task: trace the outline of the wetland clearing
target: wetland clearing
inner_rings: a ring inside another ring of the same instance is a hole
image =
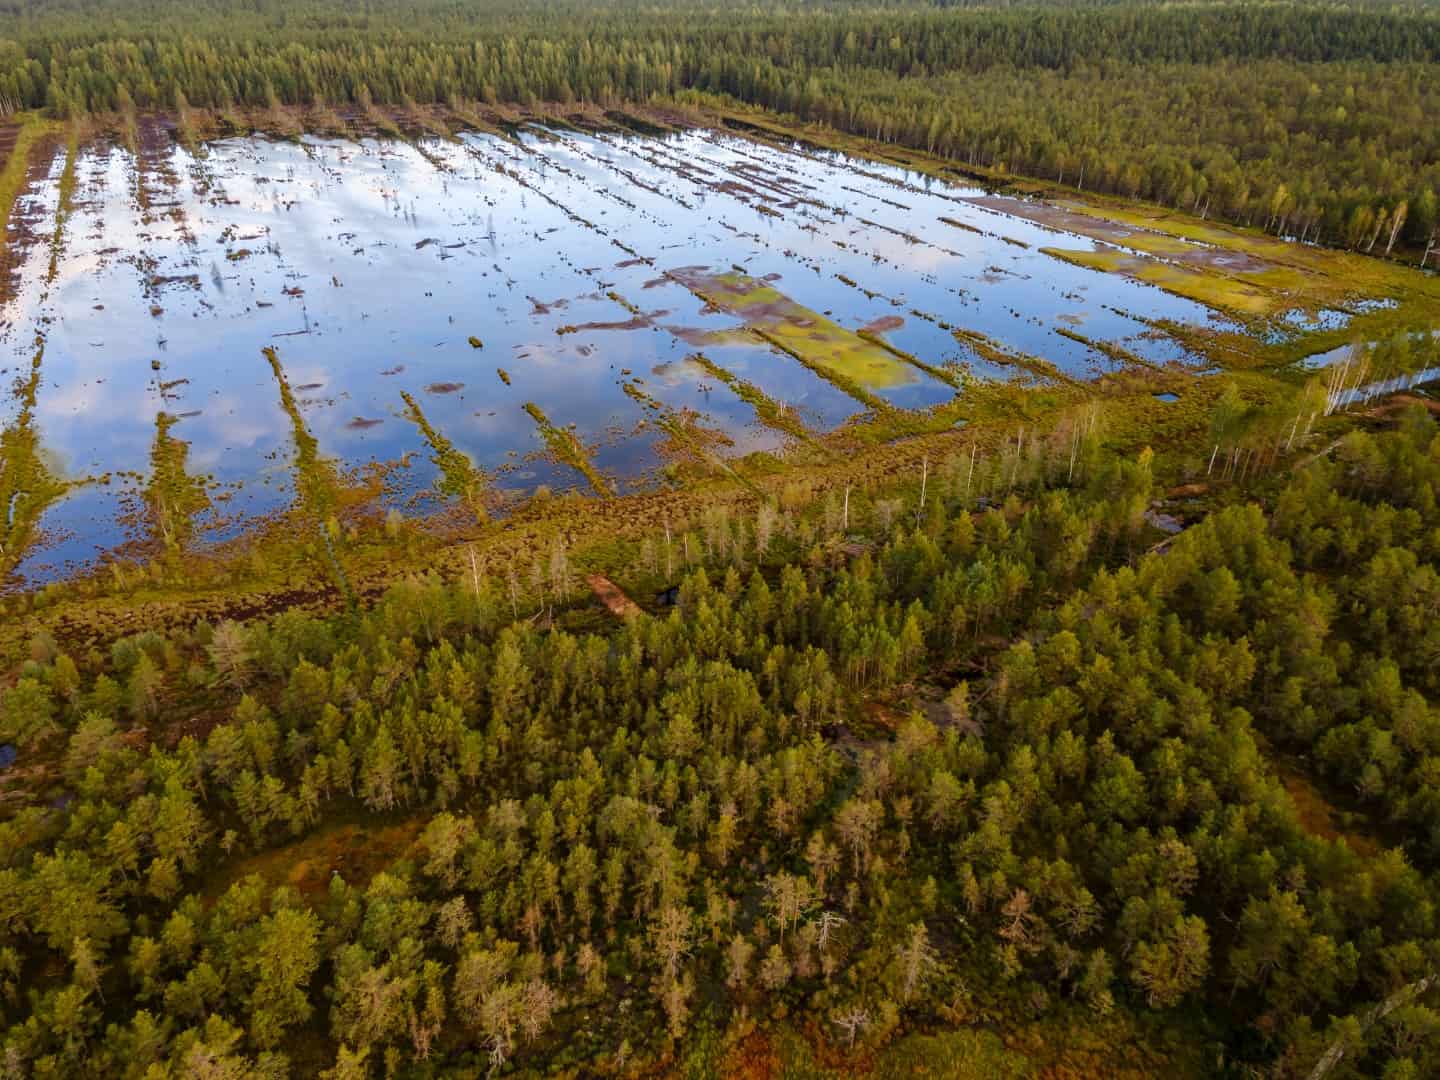
[[[1123,374],[1151,400],[1180,407],[1190,386],[1227,368],[1288,373],[1306,356],[1341,352],[1350,341],[1430,326],[1440,288],[1416,270],[1073,194],[1045,198],[944,174],[920,154],[852,156],[765,128],[675,127],[643,132],[610,124],[516,122],[503,129],[408,133],[388,122],[367,135],[231,136],[184,144],[160,117],[141,117],[127,141],[55,130],[26,142],[7,232],[0,326],[0,375],[15,391],[4,402],[2,585],[20,593],[108,562],[207,548],[246,537],[297,510],[339,539],[344,516],[361,512],[455,530],[502,517],[536,495],[573,489],[599,499],[657,490],[709,475],[733,478],[986,418],[976,403],[984,387],[1087,392]]]

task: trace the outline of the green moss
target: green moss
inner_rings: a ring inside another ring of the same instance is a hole
[[[582,474],[596,493],[605,499],[614,498],[613,488],[601,473],[595,468],[583,446],[572,432],[557,428],[535,402],[527,402],[523,407],[534,421],[551,452],[557,459]]]
[[[894,346],[877,334],[862,328],[855,332],[861,339],[887,351],[899,359],[919,369],[938,381],[946,383],[960,390],[965,389],[965,379],[957,372],[924,361],[910,353]]]
[[[79,151],[79,121],[72,120],[68,127],[66,160],[58,185],[56,214],[51,246],[51,256],[46,280],[53,283],[58,275],[58,262],[63,251],[64,230],[71,212],[76,184],[76,163]]]
[[[318,442],[309,431],[274,347],[269,345],[261,350],[270,365],[279,391],[282,408],[290,419],[295,456],[293,465],[295,476],[297,500],[304,509],[322,524],[335,513],[339,506],[338,491],[340,485],[335,463],[320,454]]]
[[[753,333],[843,389],[871,409],[884,410],[889,406],[869,391],[899,386],[915,381],[914,371],[892,353],[796,302],[769,285],[734,271],[721,274],[671,274],[672,279],[680,282],[708,304],[742,318]]]
[[[1058,369],[1054,364],[1035,356],[1006,349],[982,333],[971,330],[952,327],[950,332],[957,341],[971,349],[980,357],[988,362],[1019,368],[1047,381],[1078,386],[1082,385]]]
[[[204,480],[190,475],[187,470],[189,444],[172,436],[171,429],[178,420],[164,411],[156,415],[155,434],[150,455],[151,470],[145,496],[154,535],[166,549],[185,549],[194,535],[194,518],[211,506]]]
[[[750,405],[759,421],[772,429],[813,446],[819,446],[812,433],[805,425],[793,408],[772,398],[757,386],[737,376],[715,363],[702,353],[695,353],[688,358],[711,376],[722,382],[738,397]]]
[[[461,501],[481,520],[486,519],[485,498],[489,482],[483,471],[477,468],[468,456],[459,450],[429,422],[418,403],[408,392],[402,391],[401,396],[407,406],[407,416],[419,429],[431,452],[431,460],[441,472],[435,486],[442,495]]]
[[[1056,334],[1074,341],[1088,348],[1107,356],[1119,364],[1130,367],[1142,367],[1154,370],[1161,370],[1159,366],[1131,351],[1113,343],[1090,338],[1067,327],[1055,327]]]
[[[1260,317],[1276,313],[1284,307],[1283,298],[1271,290],[1248,284],[1238,278],[1194,270],[1141,255],[1132,254],[1116,248],[1106,247],[1093,251],[1047,247],[1040,249],[1043,253],[1081,267],[1119,274],[1154,285],[1165,291],[1241,317]]]
[[[54,123],[34,113],[26,113],[21,116],[17,137],[3,170],[0,170],[0,266],[8,261],[7,241],[9,217],[16,199],[24,188],[28,175],[31,153],[55,128]]]
[[[42,455],[34,419],[44,351],[44,340],[38,337],[28,376],[19,389],[20,410],[14,421],[0,433],[0,581],[4,580],[15,568],[33,541],[36,524],[46,509],[66,492],[68,485],[53,475]]]

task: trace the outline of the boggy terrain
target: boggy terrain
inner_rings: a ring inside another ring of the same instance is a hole
[[[1305,356],[1342,360],[1350,342],[1372,343],[1430,327],[1440,303],[1433,279],[1402,267],[1093,198],[1037,197],[1033,185],[989,194],[944,160],[830,136],[847,154],[753,114],[443,109],[300,111],[277,108],[253,114],[123,114],[110,125],[25,121],[4,169],[14,191],[1,341],[17,391],[4,422],[5,589],[17,595],[98,568],[116,585],[155,560],[245,549],[297,514],[336,580],[359,537],[411,523],[433,535],[475,539],[484,522],[535,511],[534,502],[573,488],[602,497],[755,477],[907,436],[938,433],[1087,393],[1159,394],[1183,410],[1214,395],[1202,379],[1222,369],[1273,372],[1283,395]]]

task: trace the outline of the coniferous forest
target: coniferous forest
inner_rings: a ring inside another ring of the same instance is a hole
[[[63,801],[18,808],[5,822],[0,894],[6,1068],[14,1075],[227,1076],[531,1073],[723,1075],[765,1054],[796,1075],[900,1074],[915,1060],[948,1075],[1025,1075],[1039,1065],[1097,1074],[1431,1076],[1440,1065],[1431,992],[1440,958],[1437,646],[1440,427],[1416,407],[1374,427],[1349,423],[1324,456],[1221,483],[1211,513],[1158,544],[1148,509],[1162,485],[1151,451],[1116,454],[1088,423],[979,460],[963,452],[928,472],[923,508],[915,480],[708,516],[691,533],[651,535],[608,558],[636,596],[677,575],[676,606],[621,623],[595,620],[558,546],[531,585],[489,576],[404,577],[362,614],[321,617],[299,613],[130,634],[99,650],[38,633],[4,703],[5,737],[55,753]],[[1233,387],[1214,413],[1222,427],[1238,406]]]
[[[980,166],[1155,202],[1341,246],[1365,247],[1400,214],[1403,239],[1423,248],[1440,222],[1440,79],[1440,10],[1430,4],[1300,3],[870,4],[846,1],[735,7],[692,0],[660,8],[634,0],[380,0],[360,6],[310,0],[245,3],[109,0],[9,0],[0,6],[0,112],[43,108],[56,115],[184,106],[441,102],[619,104],[677,98],[750,104]]]
[[[1373,2],[971,2],[534,0],[0,0],[0,1078],[882,1077],[1419,1080],[1440,1075],[1440,203],[1440,6]]]

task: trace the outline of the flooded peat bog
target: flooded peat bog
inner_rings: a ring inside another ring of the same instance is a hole
[[[7,385],[4,580],[24,589],[139,545],[223,541],[300,501],[322,516],[352,495],[410,516],[437,511],[491,513],[543,486],[613,495],[649,486],[674,457],[714,463],[782,449],[866,415],[929,409],[963,396],[971,380],[1089,378],[1124,364],[1205,366],[1166,325],[1233,330],[1235,313],[1202,290],[1204,246],[1111,225],[1073,210],[945,184],[895,167],[703,130],[659,137],[529,127],[510,138],[478,133],[418,141],[234,138],[189,151],[169,142],[138,155],[99,142],[57,155],[17,200],[11,280],[0,319],[0,368]]]

